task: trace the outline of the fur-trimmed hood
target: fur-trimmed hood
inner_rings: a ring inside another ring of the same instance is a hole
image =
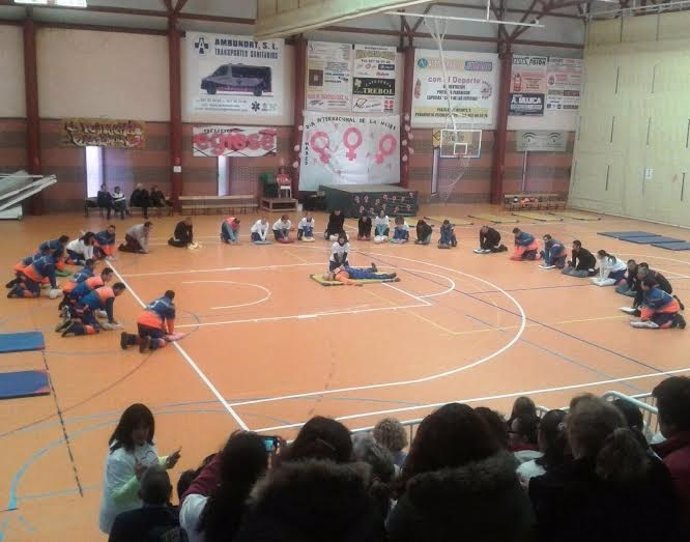
[[[368,490],[370,481],[370,467],[362,463],[338,464],[328,461],[308,460],[302,461],[286,462],[272,471],[254,487],[248,502],[249,517],[252,524],[249,532],[254,533],[274,530],[284,533],[280,540],[306,539],[325,540],[371,540],[370,533],[375,529],[376,519]]]
[[[518,483],[516,472],[518,463],[514,456],[507,452],[501,452],[483,460],[466,464],[461,467],[444,469],[420,474],[412,478],[408,483],[407,491],[410,500],[413,505],[420,508],[437,507],[440,502],[446,503],[465,499],[469,497],[475,498],[480,494],[494,495],[499,492],[517,487]]]

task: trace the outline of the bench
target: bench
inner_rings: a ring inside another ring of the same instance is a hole
[[[566,197],[560,194],[552,193],[516,193],[512,194],[504,194],[503,201],[504,208],[512,211],[517,210],[539,210],[543,209],[548,210],[564,209],[566,206]]]
[[[96,197],[87,197],[85,200],[84,209],[85,217],[89,217],[90,210],[94,209],[98,209],[101,217],[103,217],[107,211],[107,207],[99,206]],[[164,207],[156,207],[152,206],[148,207],[149,214],[154,211],[158,217],[162,216],[165,209],[169,216],[173,214],[173,206],[167,205]],[[136,206],[131,206],[127,208],[131,214],[138,213],[143,216],[143,208]],[[111,215],[118,216],[117,212],[113,210]]]
[[[229,196],[181,196],[178,198],[181,214],[191,213],[195,214],[212,210],[221,211],[226,210],[231,213],[240,212],[245,213],[249,210],[254,210],[258,209],[258,203],[255,195],[231,195]]]

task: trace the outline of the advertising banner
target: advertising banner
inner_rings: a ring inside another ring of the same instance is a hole
[[[260,127],[213,126],[202,126],[193,128],[193,156],[198,157],[220,156],[233,157],[260,157],[277,153],[277,132],[276,128]]]
[[[549,57],[547,73],[547,86],[546,109],[550,111],[576,111],[579,109],[583,79],[583,61],[579,59]]]
[[[394,110],[396,89],[396,64],[397,56],[396,47],[360,45],[355,45],[354,52],[353,83],[352,87],[353,101],[352,110],[356,112],[390,113]]]
[[[516,148],[517,152],[566,152],[568,141],[568,131],[535,130],[527,131],[517,131]]]
[[[192,112],[234,113],[263,117],[274,117],[282,115],[285,106],[283,99],[285,52],[283,39],[275,40],[256,41],[250,36],[240,36],[186,32],[187,59],[185,81],[187,88],[187,111]]]
[[[510,115],[528,116],[543,116],[544,112],[547,77],[547,71],[548,57],[516,55],[513,58],[510,95]]]
[[[495,107],[499,76],[498,63],[498,55],[490,53],[471,53],[448,51],[444,53],[447,77],[446,85],[444,85],[444,73],[439,51],[418,49],[415,52],[415,62],[412,113],[412,125],[422,127],[446,126],[452,112],[461,123],[477,125],[493,125],[495,116]],[[451,111],[449,111],[447,98],[450,94]]]
[[[350,111],[352,106],[352,44],[309,41],[307,48],[307,83],[305,91],[306,97],[306,109],[316,111]]]

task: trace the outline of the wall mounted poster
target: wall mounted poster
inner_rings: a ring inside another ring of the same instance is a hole
[[[81,147],[94,146],[117,148],[126,148],[143,149],[145,145],[145,122],[130,120],[70,118],[62,121],[62,136],[61,141],[64,146],[77,146]]]
[[[577,111],[579,108],[583,76],[583,61],[579,59],[549,57],[547,73],[547,85],[546,110]]]
[[[354,52],[353,85],[352,84],[353,103],[352,108],[354,112],[392,113],[395,103],[396,63],[397,56],[396,47],[360,45],[355,45]]]
[[[222,156],[231,157],[260,157],[277,153],[277,132],[276,128],[262,127],[218,126],[201,126],[193,128],[193,136],[192,141],[194,157]]]
[[[250,36],[241,36],[187,32],[186,36],[187,58],[185,80],[187,87],[187,111],[192,112],[236,113],[251,115],[258,117],[273,117],[281,115],[285,106],[283,99],[285,52],[283,40],[274,40],[256,41]]]
[[[543,116],[544,112],[547,77],[547,71],[548,57],[516,55],[513,58],[510,95],[510,115],[523,116]]]
[[[452,111],[463,124],[482,126],[493,126],[495,118],[495,108],[498,85],[498,55],[490,53],[471,53],[448,51],[444,53],[448,79],[447,86],[450,95]],[[430,50],[416,49],[415,54],[415,62],[412,113],[412,125],[419,127],[433,127],[446,126],[449,120],[449,112],[446,91],[444,87],[444,72],[438,50]]]
[[[306,97],[306,109],[316,111],[350,111],[352,106],[352,56],[353,52],[351,44],[310,41],[307,47],[307,82],[305,91]]]
[[[400,179],[400,136],[399,115],[378,116],[338,115],[316,112],[305,111],[301,158],[299,189],[303,191],[316,191],[319,185],[360,184],[383,184],[398,183]]]

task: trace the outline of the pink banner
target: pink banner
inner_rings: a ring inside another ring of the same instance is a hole
[[[277,153],[277,132],[276,128],[255,127],[206,126],[193,127],[193,138],[192,143],[194,156],[199,157],[219,156],[238,157],[260,157]]]

